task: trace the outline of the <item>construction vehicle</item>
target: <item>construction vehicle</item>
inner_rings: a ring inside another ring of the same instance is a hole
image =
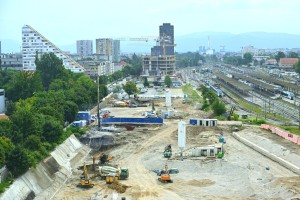
[[[100,160],[100,164],[104,164],[113,158],[111,157],[113,156],[111,156],[106,153],[101,153],[97,154],[93,156],[93,167],[94,171],[95,169],[96,160],[98,159]]]
[[[165,147],[164,152],[164,154],[163,154],[165,158],[170,158],[172,155],[172,151],[171,144],[169,144]]]
[[[113,174],[118,177],[118,180],[124,180],[128,178],[129,176],[129,172],[128,168],[117,168],[109,166],[102,166],[100,167],[99,168],[99,177],[100,175],[101,179],[105,179],[106,181],[106,177],[112,174]]]
[[[119,176],[118,175],[114,173],[111,173],[107,175],[106,176],[105,178],[106,184],[118,183],[119,181]]]
[[[163,183],[173,183],[173,179],[172,181],[170,174],[169,175],[168,165],[166,161],[165,168],[164,172],[161,173],[160,178],[158,178],[159,181]]]
[[[93,181],[88,177],[88,173],[87,168],[84,162],[83,170],[83,174],[81,176],[81,181],[79,185],[81,187],[86,187],[84,188],[92,187],[94,186]]]

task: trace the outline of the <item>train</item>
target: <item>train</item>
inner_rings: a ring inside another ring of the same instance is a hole
[[[281,96],[288,99],[293,100],[294,100],[295,96],[293,92],[287,91],[281,91]]]
[[[221,89],[214,87],[216,86],[210,85],[211,90],[219,97],[222,97],[223,95],[223,93]]]

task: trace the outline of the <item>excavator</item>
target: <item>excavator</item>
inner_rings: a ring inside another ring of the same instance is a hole
[[[159,181],[163,183],[173,183],[173,179],[172,181],[170,174],[169,175],[168,165],[166,161],[165,168],[165,170],[162,174],[161,172],[160,178],[158,178]]]
[[[92,180],[88,177],[88,173],[87,168],[85,163],[84,162],[83,170],[83,174],[81,176],[81,181],[79,185],[78,186],[87,188],[89,187],[93,187],[94,185]]]
[[[113,156],[111,156],[106,153],[100,153],[93,156],[93,168],[95,171],[95,164],[97,163],[95,163],[97,159],[100,159],[100,163],[103,164],[104,164],[113,158],[111,157]]]

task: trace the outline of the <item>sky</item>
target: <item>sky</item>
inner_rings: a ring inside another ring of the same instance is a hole
[[[55,44],[60,45],[74,44],[78,40],[88,39],[93,40],[104,37],[114,38],[125,37],[131,37],[158,36],[158,27],[164,23],[170,23],[174,25],[175,37],[192,33],[208,31],[237,33],[254,32],[260,31],[267,32],[277,32],[295,34],[300,34],[300,27],[299,23],[300,15],[299,11],[300,5],[300,0],[105,0],[87,0],[83,1],[77,0],[0,0],[0,40],[12,40],[21,42],[21,27],[26,24],[30,25]]]

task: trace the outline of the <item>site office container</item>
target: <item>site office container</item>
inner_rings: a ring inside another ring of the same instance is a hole
[[[86,123],[89,124],[91,123],[91,115],[90,111],[79,111],[77,115],[77,120],[86,120]]]

